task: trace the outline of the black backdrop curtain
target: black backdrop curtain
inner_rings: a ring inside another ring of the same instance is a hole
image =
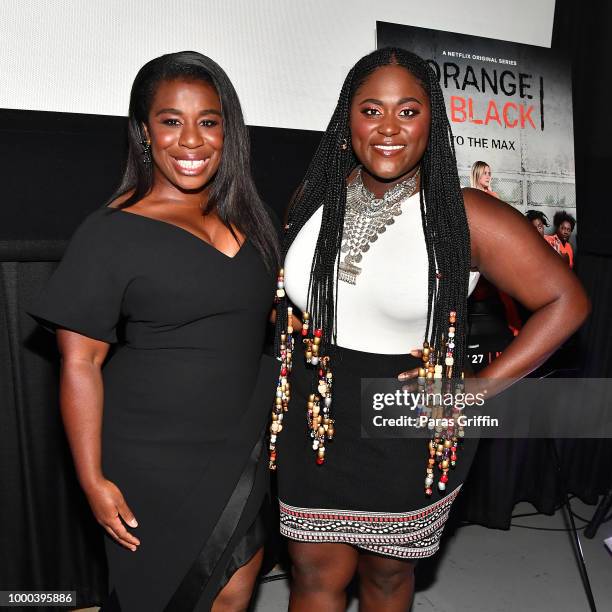
[[[541,512],[551,514],[562,501],[565,490],[577,496],[586,503],[597,504],[598,496],[606,493],[612,486],[612,474],[607,466],[612,452],[612,439],[521,440],[482,439],[469,476],[453,512],[453,518],[496,528],[509,528],[514,505],[520,501],[529,501]],[[580,367],[567,375],[597,378],[612,378],[612,268],[612,257],[582,251],[582,240],[579,246],[578,273],[592,302],[592,313],[572,344]],[[556,445],[561,464],[557,465],[552,444]],[[582,218],[582,207],[578,213],[578,224]]]
[[[540,512],[551,514],[562,502],[566,491],[581,498],[585,503],[596,504],[600,495],[605,494],[612,485],[612,476],[607,466],[612,452],[612,439],[566,439],[562,440],[518,439],[482,439],[463,492],[453,510],[453,519],[477,523],[488,527],[509,529],[514,505],[520,501],[530,501]],[[578,353],[579,369],[560,373],[564,376],[612,377],[612,344],[608,330],[612,322],[612,268],[609,257],[580,254],[580,276],[593,302],[592,315],[572,343],[571,350]],[[555,449],[559,457],[560,465],[556,461]]]
[[[58,380],[58,363],[54,337],[41,329],[24,313],[23,308],[36,293],[51,273],[64,243],[30,245],[36,257],[45,256],[51,261],[30,261],[22,243],[13,250],[4,242],[2,255],[10,261],[0,261],[0,327],[3,331],[0,347],[0,477],[1,494],[0,513],[0,548],[3,552],[0,589],[51,589],[77,591],[78,605],[99,602],[106,586],[106,570],[102,545],[102,534],[76,481],[57,406]]]
[[[40,237],[66,239],[83,216],[102,203],[122,164],[123,122],[122,118],[62,117],[58,114],[0,111],[0,162],[6,171],[5,202],[0,209],[0,368],[0,549],[4,552],[0,575],[0,589],[65,589],[78,591],[77,606],[99,603],[105,591],[105,569],[101,547],[102,535],[76,482],[60,420],[57,399],[57,354],[52,335],[38,329],[22,310],[47,279],[64,249],[63,241],[40,241]],[[605,47],[612,9],[601,2],[591,8],[564,0],[558,0],[553,45],[570,53],[573,65],[579,236],[579,273],[593,302],[593,314],[581,333],[579,345],[587,348],[580,357],[585,376],[612,377],[612,243],[600,228],[609,228],[608,188],[604,182],[611,155],[606,103],[610,86],[604,67],[611,58],[612,51]],[[535,440],[483,440],[454,516],[493,527],[507,528],[515,502],[529,500],[541,511],[550,512],[561,498],[549,443]],[[320,135],[314,132],[252,128],[255,177],[265,199],[280,213],[308,163]],[[591,504],[612,485],[608,464],[612,446],[609,440],[564,440],[557,443],[568,490]],[[39,166],[39,181],[19,173],[22,158],[31,160],[27,167]],[[29,212],[31,216],[25,224],[22,217]]]

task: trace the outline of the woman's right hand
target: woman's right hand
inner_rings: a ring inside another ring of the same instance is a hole
[[[403,372],[398,375],[398,380],[403,381],[415,379],[418,377],[418,370],[422,367],[421,363],[418,367]],[[419,359],[421,359],[423,354],[422,349],[417,348],[410,351],[410,355]],[[404,387],[404,390],[407,390],[411,387]]]
[[[302,327],[302,321],[294,314],[292,314],[292,318],[291,323],[292,323],[293,331],[296,332],[301,331]],[[270,313],[269,320],[273,325],[276,321],[276,308],[273,308]]]
[[[553,248],[557,253],[561,254],[560,252],[561,242],[559,238],[555,234],[553,242],[550,243]]]
[[[292,316],[292,323],[293,331],[296,332],[301,331],[302,327],[302,322],[294,313]]]
[[[119,488],[112,482],[103,478],[91,486],[86,488],[85,492],[93,513],[97,521],[115,541],[132,551],[136,551],[140,541],[126,529],[123,522],[134,529],[138,524],[134,515],[128,506]]]

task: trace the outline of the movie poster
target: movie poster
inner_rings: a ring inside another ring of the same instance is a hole
[[[483,162],[489,167],[491,191],[523,213],[533,209],[545,214],[549,224],[544,233],[554,235],[553,218],[556,211],[564,210],[575,219],[576,213],[571,81],[569,63],[550,49],[454,33],[381,22],[377,22],[377,47],[397,46],[413,51],[428,61],[437,74],[444,93],[448,116],[453,130],[459,172],[462,186],[469,186],[472,169],[477,162]],[[576,226],[569,239],[575,251]],[[475,174],[483,167],[476,165]]]

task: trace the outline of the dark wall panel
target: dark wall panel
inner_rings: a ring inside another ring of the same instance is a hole
[[[45,240],[66,240],[86,214],[104,204],[119,182],[126,155],[126,118],[122,117],[12,110],[2,109],[0,113],[0,166],[2,170],[2,205],[0,209],[0,241]],[[320,132],[259,127],[251,127],[253,173],[260,193],[266,202],[282,216],[290,197],[303,175],[320,139]]]
[[[3,204],[0,208],[0,240],[55,240],[68,238],[85,214],[104,202],[119,176],[124,157],[125,119],[116,117],[25,111],[1,110],[0,115],[0,162],[3,172]]]

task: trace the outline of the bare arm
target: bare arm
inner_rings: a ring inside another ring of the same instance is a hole
[[[103,394],[101,368],[109,349],[109,344],[88,338],[79,334],[65,330],[59,329],[57,333],[58,346],[62,357],[60,377],[60,404],[64,425],[74,460],[78,478],[82,488],[86,490],[102,478],[101,463],[101,435]]]
[[[581,283],[523,216],[510,206],[477,190],[465,189],[463,193],[471,236],[472,252],[472,264],[497,287],[520,302],[533,313],[518,335],[500,356],[478,374],[480,378],[521,378],[542,364],[557,348],[581,326],[590,311],[590,303]]]
[[[580,282],[566,264],[523,216],[509,205],[479,190],[466,188],[463,191],[471,238],[472,264],[499,289],[517,300],[534,313],[520,332],[500,356],[478,373],[477,378],[502,379],[522,378],[542,364],[558,347],[580,327],[590,311],[590,303]],[[418,368],[399,374],[400,381],[417,378]],[[411,353],[419,358],[422,354],[420,349],[414,349]],[[507,383],[495,388],[499,392]]]
[[[132,527],[137,527],[137,522],[118,488],[103,476],[101,464],[101,440],[103,401],[103,388],[101,368],[109,349],[109,344],[65,329],[57,329],[57,341],[61,356],[60,391],[60,402],[62,418],[74,461],[78,479],[87,497],[95,517],[111,536],[124,546],[134,551],[140,541],[129,533],[123,524],[121,518]]]

